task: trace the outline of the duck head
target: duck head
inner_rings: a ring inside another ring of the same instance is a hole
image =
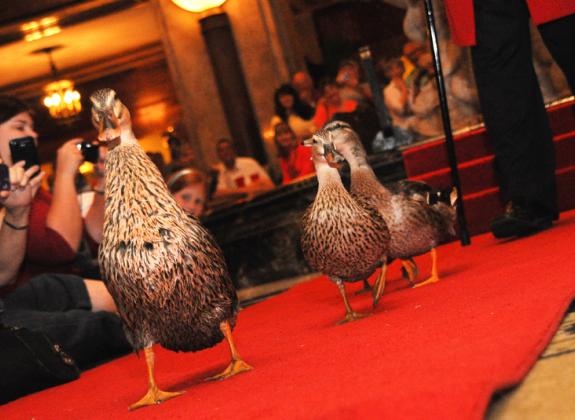
[[[323,129],[318,131],[310,138],[303,140],[302,144],[305,146],[312,147],[312,156],[314,161],[321,160],[325,160],[331,167],[339,167],[339,165],[345,161],[344,157],[340,154],[339,154],[334,145],[331,133]]]
[[[357,157],[364,158],[366,157],[365,150],[358,135],[348,123],[336,120],[329,123],[324,126],[321,131],[325,133],[324,136],[328,141],[332,149],[337,152],[337,155],[340,160],[348,160],[352,157],[357,158]]]
[[[92,122],[98,131],[98,138],[101,143],[109,143],[120,138],[123,128],[130,128],[130,115],[128,110],[118,98],[114,90],[106,88],[95,91],[90,97],[92,104],[92,108],[91,112],[92,118]]]

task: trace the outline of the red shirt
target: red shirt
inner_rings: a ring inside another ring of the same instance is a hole
[[[290,182],[294,179],[301,176],[313,173],[315,172],[315,168],[313,164],[311,148],[302,145],[298,145],[290,154],[287,158],[280,158],[280,164],[283,176],[282,184],[286,184]],[[292,169],[290,172],[290,166]]]
[[[347,113],[352,112],[356,110],[358,103],[355,101],[350,99],[346,99],[341,102],[339,107],[328,106],[322,99],[316,108],[316,112],[313,118],[314,125],[318,129],[322,128],[324,124],[325,124],[331,120],[334,114],[339,113]]]
[[[5,295],[34,276],[43,273],[53,273],[76,274],[76,271],[72,264],[75,259],[77,254],[60,234],[47,226],[46,221],[52,198],[50,193],[40,188],[33,201],[31,207],[26,249],[26,255],[17,279],[14,284],[0,288],[0,297]]]
[[[460,46],[466,46],[475,45],[476,41],[476,36],[473,0],[445,0],[445,7],[453,41]],[[538,25],[558,19],[575,13],[575,1],[571,0],[527,0],[527,2],[533,22]]]

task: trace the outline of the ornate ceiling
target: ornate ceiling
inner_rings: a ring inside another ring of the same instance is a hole
[[[48,58],[45,54],[34,54],[33,51],[55,45],[62,45],[53,54],[53,58],[60,75],[86,80],[90,78],[103,76],[118,64],[118,59],[139,52],[140,57],[145,50],[153,50],[153,54],[161,53],[160,38],[151,4],[147,1],[121,0],[102,0],[82,1],[60,0],[14,0],[9,2],[11,7],[0,9],[0,91],[15,93],[27,97],[26,89],[35,89],[35,85],[44,83],[50,78],[50,70]],[[39,22],[46,17],[55,18],[61,28],[60,33],[30,42],[24,40],[22,25],[29,22]]]

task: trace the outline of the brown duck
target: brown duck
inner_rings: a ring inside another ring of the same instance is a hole
[[[228,273],[222,252],[212,237],[195,218],[191,218],[178,206],[168,190],[158,170],[140,146],[132,131],[129,112],[111,89],[101,89],[92,94],[92,119],[99,132],[99,141],[110,145],[106,163],[105,214],[103,237],[99,252],[99,262],[106,285],[117,306],[127,337],[136,351],[144,349],[148,372],[148,390],[144,397],[129,408],[133,409],[158,403],[181,394],[183,392],[164,392],[157,387],[154,377],[154,355],[152,346],[155,342],[172,351],[198,351],[215,345],[225,337],[228,341],[233,359],[225,371],[212,378],[222,379],[252,368],[242,361],[233,343],[231,331],[234,326],[238,309],[237,295]]]
[[[321,129],[310,139],[303,143],[312,147],[312,154],[318,181],[318,190],[314,201],[302,216],[302,228],[301,243],[304,256],[310,266],[326,275],[336,284],[343,299],[346,311],[345,319],[341,323],[355,320],[366,316],[352,310],[347,298],[344,283],[364,280],[374,272],[378,266],[383,266],[379,277],[385,279],[386,255],[390,237],[389,232],[383,219],[375,208],[366,203],[360,204],[350,195],[343,185],[337,168],[330,166],[325,156],[331,154],[330,146],[332,133]],[[383,293],[384,281],[378,281],[379,293]]]
[[[455,219],[455,191],[451,191],[448,203],[438,198],[425,183],[407,181],[397,184],[393,190],[381,185],[367,161],[367,155],[357,134],[349,124],[339,121],[334,121],[325,126],[324,130],[330,133],[331,145],[334,149],[333,156],[341,155],[349,163],[351,172],[351,191],[355,199],[363,205],[371,205],[378,209],[386,223],[391,235],[388,250],[388,257],[401,259],[405,262],[410,261],[412,257],[431,251],[432,261],[432,272],[430,277],[415,287],[439,281],[436,246],[455,235],[454,225]],[[412,277],[415,271],[414,263],[405,265]],[[374,293],[374,306],[378,301],[380,295]]]

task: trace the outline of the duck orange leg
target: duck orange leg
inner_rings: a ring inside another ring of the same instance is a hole
[[[151,346],[144,348],[146,364],[147,364],[148,380],[148,390],[144,397],[134,404],[130,405],[129,409],[133,410],[150,405],[154,405],[183,394],[185,392],[166,392],[159,389],[155,381],[154,374],[154,365],[155,359],[154,352]]]
[[[387,263],[388,262],[384,261],[381,270],[372,290],[373,306],[375,308],[383,294],[385,287],[386,281],[386,277]]]
[[[438,271],[437,266],[437,252],[435,248],[432,248],[430,252],[431,253],[432,261],[432,272],[430,277],[426,280],[413,286],[414,287],[419,287],[428,284],[434,283],[439,281]]]
[[[343,299],[346,310],[345,318],[337,323],[338,325],[353,321],[364,318],[370,314],[365,314],[356,312],[352,309],[350,305],[346,294],[345,287],[342,281],[338,279],[335,282],[341,295]]]
[[[418,270],[417,266],[415,262],[412,258],[408,258],[410,259],[401,260],[401,262],[403,269],[403,277],[406,278],[409,283],[411,287],[413,287],[415,283],[415,279],[417,275],[418,271]]]
[[[220,329],[228,342],[230,348],[232,360],[225,370],[219,374],[207,378],[207,380],[219,380],[226,379],[242,372],[248,371],[254,368],[242,360],[238,352],[233,339],[230,325],[227,320],[220,324]]]

